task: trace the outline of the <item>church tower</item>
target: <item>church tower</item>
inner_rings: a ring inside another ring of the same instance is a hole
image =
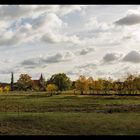
[[[42,72],[39,80],[42,81],[44,80],[43,77]]]
[[[39,80],[40,88],[40,90],[43,91],[45,90],[45,81],[43,77],[42,72]]]

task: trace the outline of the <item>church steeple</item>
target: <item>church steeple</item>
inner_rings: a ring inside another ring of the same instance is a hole
[[[43,91],[45,90],[45,82],[42,74],[42,72],[39,80],[40,86],[40,90]]]
[[[42,72],[39,80],[42,81],[43,81],[43,77]]]

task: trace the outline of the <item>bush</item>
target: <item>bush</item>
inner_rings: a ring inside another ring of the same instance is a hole
[[[0,87],[0,93],[3,93],[3,89],[4,88]]]
[[[10,86],[5,86],[3,90],[6,92],[9,92],[10,90]]]

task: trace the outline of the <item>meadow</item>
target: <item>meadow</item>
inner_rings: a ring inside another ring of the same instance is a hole
[[[36,93],[25,92],[17,93],[12,92],[10,93],[4,93],[0,95],[0,134],[3,135],[140,135],[140,96],[124,96],[110,95],[106,96],[94,95],[67,95],[63,94],[50,96],[48,94],[40,92]]]

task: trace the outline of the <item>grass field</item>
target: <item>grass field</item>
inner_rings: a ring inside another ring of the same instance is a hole
[[[0,95],[0,134],[3,135],[140,135],[140,96],[133,96],[135,97],[127,96],[93,96],[83,95],[85,96],[79,95],[59,95],[49,96],[43,93],[36,93],[32,94],[28,93],[23,93],[19,94],[15,93],[6,94]]]

